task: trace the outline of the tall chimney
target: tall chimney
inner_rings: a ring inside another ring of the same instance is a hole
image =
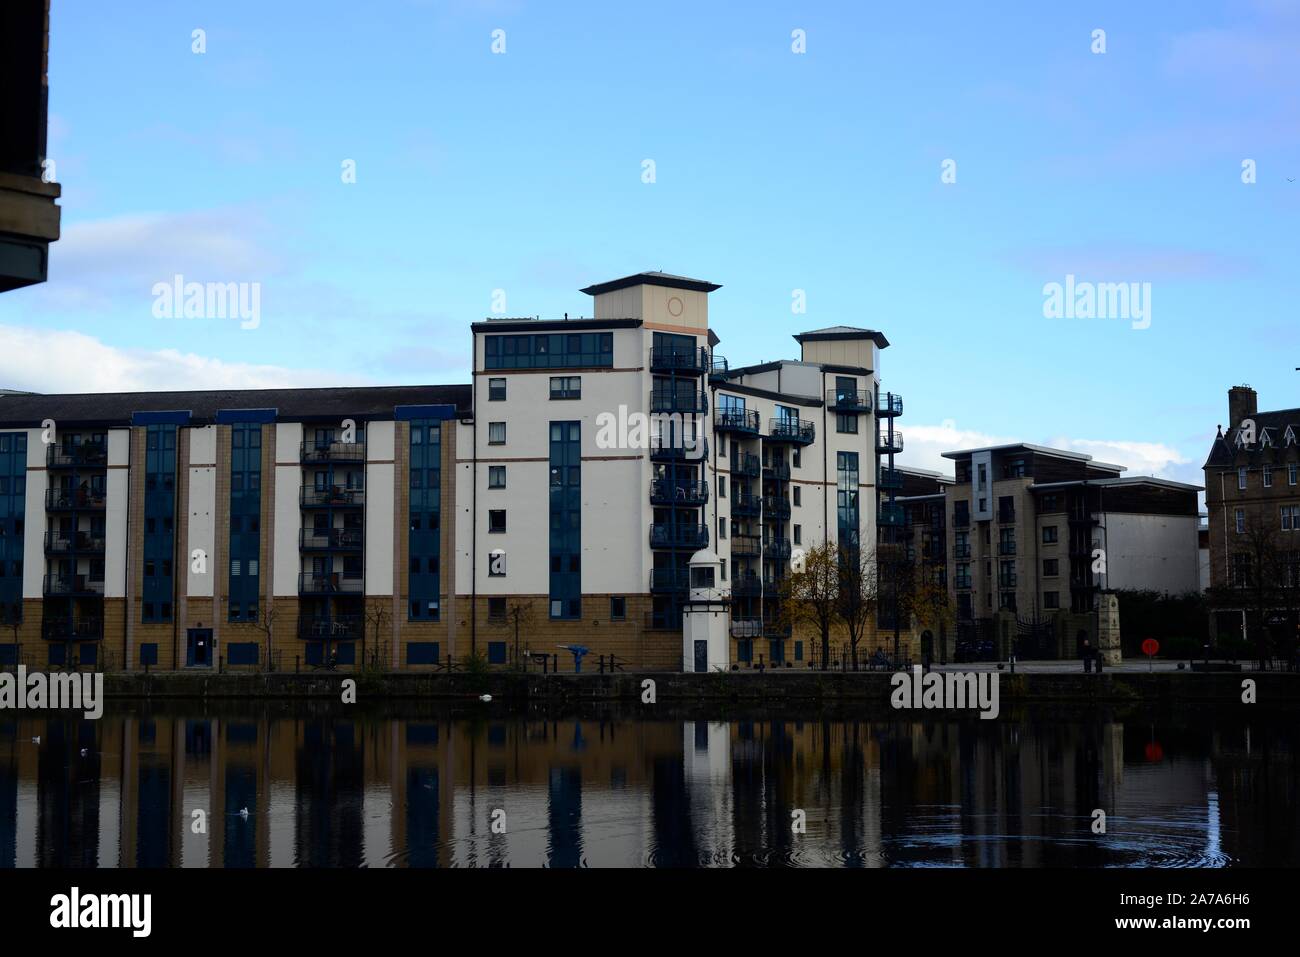
[[[1231,387],[1228,394],[1229,408],[1229,428],[1239,428],[1243,419],[1254,417],[1257,413],[1257,394],[1255,390],[1247,385]]]

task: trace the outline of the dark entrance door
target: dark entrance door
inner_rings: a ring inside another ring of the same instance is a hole
[[[707,645],[707,640],[694,640],[694,671],[698,673],[707,672],[708,668]]]
[[[212,648],[213,642],[211,629],[187,629],[187,665],[193,667],[210,667],[212,663]]]

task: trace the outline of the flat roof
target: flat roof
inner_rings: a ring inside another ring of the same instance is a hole
[[[1044,483],[1030,483],[1029,490],[1089,486],[1120,487],[1125,486],[1148,485],[1178,490],[1198,492],[1203,491],[1204,487],[1151,476],[1126,476],[1098,479],[1081,479]]]
[[[718,284],[659,271],[646,271],[605,282],[591,285],[581,289],[580,292],[594,296],[640,285],[652,285],[708,293],[722,287]]]
[[[885,348],[890,345],[883,333],[871,329],[841,325],[806,331],[792,336],[799,343],[814,341],[845,340],[857,340],[870,339],[880,348]]]
[[[967,457],[980,452],[1003,452],[1013,450],[1025,450],[1038,454],[1088,463],[1095,467],[1118,471],[1127,471],[1125,466],[1096,461],[1089,454],[1050,448],[1030,443],[1011,443],[1002,445],[962,450],[954,450],[941,453],[944,458],[957,459]]]

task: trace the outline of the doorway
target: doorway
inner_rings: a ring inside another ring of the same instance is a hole
[[[211,629],[187,629],[187,667],[210,667],[212,663],[213,649],[213,633]]]

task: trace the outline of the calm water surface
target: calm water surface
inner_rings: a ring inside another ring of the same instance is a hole
[[[1226,724],[1212,716],[998,720],[654,720],[612,715],[553,717],[410,708],[406,715],[335,713],[306,706],[211,708],[195,705],[112,713],[95,722],[66,717],[0,715],[0,867],[589,866],[1035,867],[1294,865],[1300,863],[1298,737],[1295,717]],[[1092,833],[1093,810],[1106,810],[1106,835]],[[806,819],[805,834],[791,827],[798,810]]]

